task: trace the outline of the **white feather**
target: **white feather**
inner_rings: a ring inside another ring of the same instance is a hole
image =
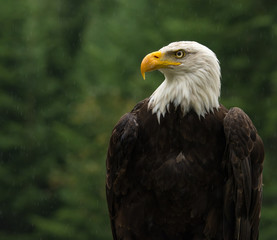
[[[162,114],[163,118],[169,109],[170,103],[173,103],[176,109],[180,105],[184,115],[191,110],[193,110],[197,113],[199,117],[203,116],[204,117],[206,113],[213,111],[213,109],[219,107],[219,103],[218,99],[220,95],[220,89],[221,85],[220,80],[221,76],[219,62],[214,53],[206,47],[196,42],[184,42],[178,42],[172,43],[167,46],[160,49],[161,52],[176,51],[183,48],[188,54],[182,59],[180,59],[181,65],[168,68],[163,68],[159,70],[164,74],[165,78],[164,82],[159,86],[151,96],[148,106],[152,111],[153,114],[157,114],[158,123]]]

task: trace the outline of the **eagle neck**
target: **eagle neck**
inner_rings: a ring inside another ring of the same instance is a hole
[[[165,117],[167,111],[168,113],[171,102],[175,107],[176,110],[179,105],[181,110],[184,116],[191,110],[194,110],[200,118],[202,116],[204,117],[206,113],[213,111],[213,109],[219,107],[219,103],[218,99],[220,94],[220,79],[214,79],[214,81],[208,81],[204,79],[199,79],[195,78],[195,75],[189,73],[184,76],[176,76],[173,78],[167,75],[163,82],[155,91],[151,96],[148,104],[148,108],[152,110],[152,114],[156,114],[159,124],[160,122],[161,116]],[[206,84],[210,82],[215,84]]]

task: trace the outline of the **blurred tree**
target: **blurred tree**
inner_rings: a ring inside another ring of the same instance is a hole
[[[0,202],[1,206],[0,223],[0,239],[34,239],[43,238],[37,226],[37,216],[48,218],[63,204],[58,189],[59,183],[54,181],[51,176],[56,169],[64,168],[66,158],[75,147],[75,133],[72,129],[68,117],[72,111],[74,101],[80,97],[80,83],[76,83],[70,76],[70,72],[74,63],[74,58],[80,45],[79,35],[84,25],[86,9],[79,15],[71,16],[72,11],[82,8],[81,4],[76,5],[74,1],[59,1],[47,3],[31,0],[27,1],[3,3],[0,12],[2,29],[0,39],[1,43],[0,60],[1,89],[0,96],[0,120],[1,124],[0,147],[0,173],[1,191]]]

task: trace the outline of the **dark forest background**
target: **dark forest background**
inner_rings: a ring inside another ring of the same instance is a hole
[[[277,125],[277,5],[275,0],[235,0],[231,1],[213,0],[206,1],[150,0],[131,1],[127,0],[66,0],[44,1],[31,0],[17,1],[0,0],[1,5],[0,10],[0,239],[6,240],[87,240],[91,239],[102,240],[111,239],[111,235],[105,197],[105,159],[109,138],[113,127],[121,115],[132,109],[136,102],[149,96],[164,78],[159,72],[149,73],[145,82],[140,75],[140,62],[145,55],[173,41],[182,40],[195,40],[211,48],[217,55],[221,63],[222,73],[222,87],[221,102],[227,107],[237,106],[243,108],[252,119],[264,141],[266,152],[264,175],[264,196],[261,220],[260,240],[275,240],[277,236],[277,163],[276,159]]]

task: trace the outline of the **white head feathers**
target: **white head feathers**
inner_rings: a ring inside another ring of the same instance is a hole
[[[165,75],[165,80],[155,91],[151,96],[148,107],[151,109],[153,114],[157,114],[158,121],[160,122],[160,117],[165,115],[168,110],[170,103],[173,103],[176,107],[180,106],[184,115],[190,110],[194,110],[199,116],[203,116],[214,109],[219,107],[219,103],[218,99],[220,95],[220,90],[221,86],[220,79],[221,76],[219,62],[215,54],[208,48],[196,42],[186,41],[179,42],[174,42],[164,47],[159,50],[165,58],[169,57],[172,61],[176,61],[182,64],[160,68],[158,69]],[[177,55],[180,50],[185,54],[181,58]]]

